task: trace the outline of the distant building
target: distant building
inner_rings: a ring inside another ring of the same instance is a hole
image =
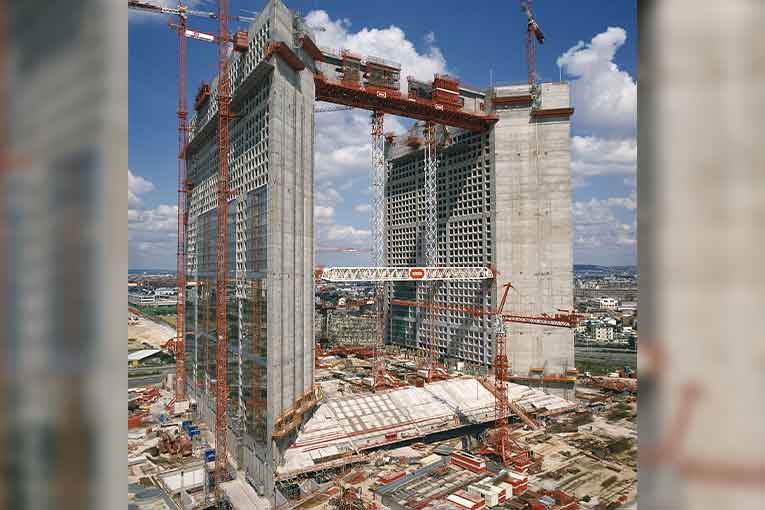
[[[144,350],[135,351],[128,354],[128,362],[131,367],[147,366],[152,365],[161,365],[167,363],[172,362],[172,356],[165,352],[159,349],[142,349]]]
[[[618,305],[618,310],[624,313],[625,312],[631,312],[634,314],[637,310],[637,302],[631,301],[623,301]]]
[[[601,297],[598,302],[601,309],[614,310],[618,307],[618,300],[614,298],[605,297]]]
[[[156,303],[156,298],[154,294],[143,293],[133,292],[128,292],[128,300],[129,304],[137,306],[152,306]]]
[[[597,341],[605,342],[614,340],[614,329],[611,327],[600,326],[595,328],[595,337]]]
[[[154,290],[155,295],[160,296],[173,296],[177,294],[177,288],[174,288],[164,287],[162,288],[158,288]]]

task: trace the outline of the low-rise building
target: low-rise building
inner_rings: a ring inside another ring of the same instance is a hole
[[[137,306],[153,306],[156,301],[156,295],[140,292],[128,292],[128,300],[129,304]]]
[[[595,337],[597,341],[606,342],[613,341],[614,337],[614,330],[612,327],[604,326],[600,326],[595,328]]]

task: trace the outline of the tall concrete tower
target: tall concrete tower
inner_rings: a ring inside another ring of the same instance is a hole
[[[544,83],[534,98],[528,85],[497,87],[487,92],[460,88],[464,111],[493,111],[500,120],[488,132],[478,133],[449,128],[438,133],[437,228],[437,264],[447,266],[489,265],[497,270],[497,285],[471,282],[443,282],[435,292],[434,303],[490,309],[497,307],[501,285],[510,280],[513,286],[506,309],[520,314],[535,315],[573,307],[570,144],[570,114],[568,83]],[[425,212],[423,150],[415,141],[422,138],[421,126],[416,125],[407,136],[399,136],[385,147],[388,166],[386,194],[386,264],[403,266],[422,264],[423,224]],[[388,342],[413,347],[422,347],[422,331],[433,330],[441,356],[486,366],[490,365],[495,351],[491,317],[477,318],[457,311],[440,310],[430,319],[410,307],[394,305],[388,307]],[[568,329],[510,324],[508,348],[512,375],[530,382],[555,379],[574,368],[573,333]],[[418,293],[415,284],[397,283],[392,286],[391,298],[413,299]]]
[[[274,469],[299,420],[284,423],[284,414],[310,400],[314,384],[313,307],[314,224],[313,219],[314,62],[299,45],[300,36],[310,35],[302,20],[287,9],[280,0],[270,0],[251,25],[248,32],[249,48],[245,53],[231,53],[232,90],[231,109],[235,116],[230,125],[230,197],[228,225],[228,411],[228,451],[264,496],[274,500]],[[186,324],[186,366],[189,395],[196,400],[199,414],[212,429],[215,423],[215,272],[217,148],[215,81],[208,87],[201,87],[195,101],[196,116],[192,119],[187,161],[191,190],[187,195],[187,279],[194,284],[188,293]]]

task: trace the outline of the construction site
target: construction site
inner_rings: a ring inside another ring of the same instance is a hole
[[[129,0],[128,8],[170,17],[178,38],[178,211],[175,336],[158,346],[174,354],[176,369],[159,383],[129,390],[128,452],[130,508],[237,509],[430,509],[437,510],[618,508],[636,502],[636,389],[634,372],[621,377],[590,377],[575,368],[573,330],[582,318],[573,311],[570,120],[574,112],[567,82],[540,83],[535,69],[535,47],[545,41],[530,1],[519,3],[518,29],[527,35],[528,75],[525,83],[477,88],[441,73],[426,81],[401,76],[401,65],[377,56],[318,46],[315,32],[280,0],[267,0],[254,17],[231,16],[227,0],[218,0],[215,13]],[[314,116],[352,109],[369,111],[371,201],[369,267],[316,267],[314,218]],[[198,86],[189,112],[186,76],[188,39],[218,46],[217,76]],[[328,305],[317,303],[315,289],[324,284],[371,284],[373,294]],[[407,132],[384,132],[385,115],[409,119]],[[217,33],[209,34],[189,27],[195,17],[217,20]],[[231,30],[232,23],[247,24],[247,30]],[[141,313],[131,309],[136,324]]]

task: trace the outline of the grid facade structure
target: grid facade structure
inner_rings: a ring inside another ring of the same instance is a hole
[[[479,199],[485,193],[490,193],[491,177],[491,155],[490,132],[479,134],[449,128],[436,132],[438,165],[437,176],[437,235],[436,264],[440,266],[491,266],[491,202]],[[424,264],[425,183],[423,149],[414,150],[398,139],[385,147],[388,164],[386,192],[386,266],[412,266]],[[413,348],[424,347],[429,338],[436,338],[436,350],[440,355],[485,364],[489,363],[492,341],[489,318],[478,318],[457,312],[435,310],[432,314],[435,324],[414,308],[393,305],[388,307],[388,341]],[[438,282],[434,287],[433,303],[486,307],[491,306],[490,285],[485,282]],[[390,298],[425,300],[426,286],[416,283],[391,283]],[[421,125],[414,127],[421,138]],[[426,330],[434,332],[433,336],[425,334]]]
[[[460,266],[488,265],[497,271],[496,283],[464,282],[439,282],[433,296],[433,303],[493,309],[498,305],[500,286],[510,280],[516,288],[510,292],[505,310],[530,316],[573,307],[570,150],[569,91],[567,82],[541,84],[540,111],[546,115],[532,114],[528,86],[499,87],[487,92],[480,98],[500,119],[489,132],[477,133],[449,128],[438,133],[437,214],[437,265]],[[423,148],[409,144],[411,138],[422,137],[420,125],[406,137],[397,137],[385,146],[387,165],[385,259],[388,266],[422,265],[425,212]],[[439,356],[489,366],[494,356],[494,334],[491,316],[477,317],[453,310],[436,310],[432,320],[420,310],[388,303],[386,315],[386,342],[426,350],[433,331]],[[573,333],[567,329],[509,323],[507,347],[512,375],[559,375],[574,367]],[[392,283],[388,298],[425,299],[424,290],[412,283]],[[497,100],[493,106],[492,98],[512,96],[518,100]]]
[[[232,54],[230,68],[232,88],[231,110],[236,114],[229,127],[229,201],[227,265],[228,282],[227,297],[228,396],[227,400],[228,450],[261,494],[275,501],[274,473],[291,438],[272,439],[275,420],[314,386],[313,327],[313,111],[315,96],[312,59],[294,44],[299,34],[308,33],[304,23],[279,0],[270,0],[250,27],[248,52]],[[199,415],[214,431],[215,421],[216,285],[217,168],[216,81],[212,82],[211,95],[192,118],[187,156],[187,174],[193,188],[187,195],[188,224],[186,244],[187,280],[194,283],[187,292],[185,359],[189,395],[196,400]],[[277,56],[264,60],[269,41],[280,41],[288,45],[307,66],[298,72]]]

